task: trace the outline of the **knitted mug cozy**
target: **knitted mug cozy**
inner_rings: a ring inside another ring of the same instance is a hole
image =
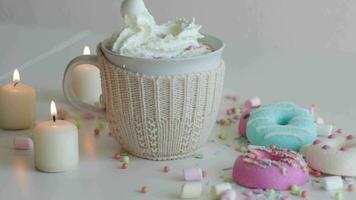
[[[105,105],[110,128],[112,133],[120,145],[131,154],[144,158],[154,160],[165,160],[178,159],[190,156],[206,141],[215,122],[221,98],[224,79],[224,74],[225,66],[223,61],[213,70],[199,72],[181,75],[157,76],[148,75],[128,71],[125,67],[114,65],[107,60],[103,54],[101,49],[97,47],[97,53],[100,65],[100,70],[102,85],[103,100]]]

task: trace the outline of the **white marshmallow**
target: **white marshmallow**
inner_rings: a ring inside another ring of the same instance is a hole
[[[213,192],[216,197],[218,197],[222,195],[225,191],[233,189],[232,188],[232,187],[230,183],[220,183],[222,184],[217,184],[213,186]]]
[[[33,143],[32,139],[25,137],[18,136],[14,138],[14,148],[17,150],[32,150],[33,148]]]
[[[199,198],[201,196],[202,190],[202,184],[198,182],[193,182],[191,183],[186,183],[182,186],[181,193],[181,198],[184,199]]]
[[[199,181],[203,179],[203,172],[201,168],[197,167],[193,167],[189,168],[185,168],[183,171],[184,180],[187,181]]]
[[[261,105],[261,99],[258,97],[254,97],[250,99],[248,99],[245,103],[245,107],[249,108],[253,108],[257,107]]]
[[[232,189],[228,189],[230,190],[227,190],[221,195],[220,200],[236,200],[237,196],[237,194],[236,190]]]
[[[326,177],[320,178],[320,180],[322,187],[326,190],[333,190],[342,189],[343,187],[343,181],[341,177],[339,176],[328,176],[330,177]]]
[[[347,185],[351,185],[355,183],[355,181],[353,177],[344,177],[344,181]]]
[[[325,123],[323,118],[319,117],[317,117],[315,121],[316,121],[317,124],[324,124]]]
[[[332,134],[333,129],[333,125],[323,124],[317,124],[317,130],[318,136],[322,136],[326,137]]]
[[[315,114],[315,105],[314,107],[313,105],[309,107],[309,111],[312,116],[316,115]]]

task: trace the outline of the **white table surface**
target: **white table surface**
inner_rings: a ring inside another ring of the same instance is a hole
[[[231,170],[222,170],[232,166],[238,154],[234,149],[239,146],[236,140],[236,124],[226,128],[215,127],[208,143],[196,153],[203,153],[203,159],[190,158],[176,161],[150,161],[130,156],[129,169],[120,169],[120,162],[113,159],[113,155],[119,150],[119,146],[109,135],[106,127],[99,137],[95,137],[93,131],[98,125],[96,120],[82,120],[80,131],[80,163],[77,169],[64,173],[47,174],[35,170],[33,159],[33,153],[14,150],[12,144],[14,137],[20,135],[31,136],[31,130],[19,131],[10,131],[0,130],[0,199],[31,199],[35,200],[90,199],[178,199],[181,186],[184,182],[182,178],[182,168],[199,165],[210,174],[203,182],[204,192],[201,199],[213,199],[208,192],[212,185],[231,177]],[[319,107],[319,113],[325,120],[349,131],[356,130],[355,124],[356,96],[353,92],[355,82],[356,56],[338,52],[315,52],[308,50],[287,50],[266,48],[250,45],[227,44],[225,59],[227,66],[225,93],[244,97],[260,96],[264,102],[279,100],[291,100],[305,106],[315,102]],[[61,88],[61,83],[64,69],[69,60],[82,52],[83,46],[89,45],[94,52],[95,44],[106,36],[95,34],[86,31],[56,30],[0,24],[0,84],[10,81],[14,65],[25,66],[20,71],[23,82],[34,86],[37,91],[37,121],[49,120],[49,101],[55,99],[58,106],[68,108],[74,112],[64,99]],[[302,188],[308,191],[310,199],[333,199],[336,191],[324,191],[309,184]],[[345,199],[356,199],[356,192],[342,191]],[[227,141],[221,141],[216,136],[223,131],[229,135]],[[221,108],[221,113],[231,106],[231,102],[224,99]],[[150,192],[144,195],[138,191],[144,184],[150,188]],[[161,172],[165,165],[170,166],[171,170],[168,174]],[[234,185],[240,192],[246,189]],[[238,199],[244,199],[241,195]]]

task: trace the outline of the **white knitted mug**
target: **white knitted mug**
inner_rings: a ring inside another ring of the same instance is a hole
[[[64,95],[72,105],[78,108],[106,115],[112,133],[123,148],[129,152],[140,157],[155,160],[164,160],[184,158],[193,154],[207,139],[215,121],[221,97],[225,67],[221,57],[224,46],[223,41],[211,36],[206,36],[203,42],[209,45],[214,51],[204,55],[188,58],[159,59],[138,58],[123,56],[110,51],[113,40],[110,38],[100,43],[97,48],[97,55],[85,55],[74,58],[68,65],[63,80],[63,87]],[[71,84],[71,72],[79,64],[91,64],[97,66],[100,70],[102,89],[102,103],[106,109],[101,109],[82,102],[75,96]]]

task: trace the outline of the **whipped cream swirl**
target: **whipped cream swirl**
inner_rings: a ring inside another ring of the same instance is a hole
[[[199,33],[201,26],[196,24],[194,19],[189,20],[185,19],[177,19],[161,25],[157,25],[153,16],[149,12],[144,4],[143,0],[124,0],[121,6],[121,13],[126,25],[126,29],[123,29],[114,43],[112,49],[113,51],[125,56],[151,58],[165,58],[190,57],[205,54],[212,51],[209,46],[201,43],[200,40],[205,37]]]

